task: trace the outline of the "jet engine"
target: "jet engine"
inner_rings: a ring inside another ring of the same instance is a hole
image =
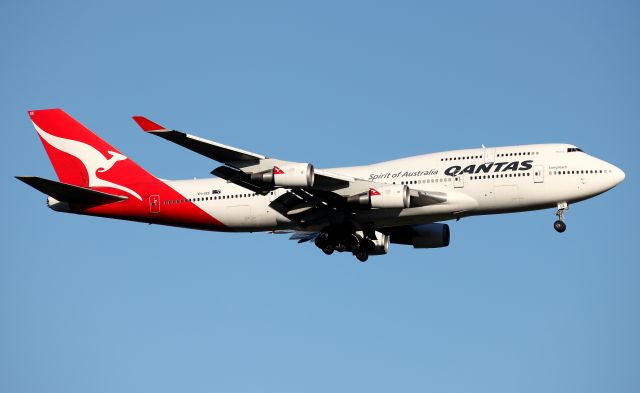
[[[383,255],[388,253],[390,241],[390,236],[381,233],[376,231],[375,233],[376,237],[376,240],[371,239],[373,244],[373,248],[369,249],[368,252],[369,256],[376,255]]]
[[[284,164],[280,166],[275,166],[271,169],[266,171],[251,174],[251,180],[254,181],[272,184],[277,186],[290,187],[312,187],[314,183],[314,169],[313,165],[306,163],[292,163],[290,164]]]
[[[366,193],[359,194],[348,197],[347,202],[363,205],[368,205],[374,208],[408,208],[410,205],[410,191],[408,186],[404,185],[384,185],[376,188],[372,188]]]
[[[412,242],[414,248],[431,248],[448,247],[450,240],[450,232],[448,224],[441,224],[435,223],[433,224],[426,224],[414,226],[413,229],[417,232],[418,236],[413,237]]]
[[[448,224],[433,223],[431,224],[424,224],[404,227],[390,228],[391,243],[413,245],[414,248],[433,248],[448,247],[450,240],[450,232]]]

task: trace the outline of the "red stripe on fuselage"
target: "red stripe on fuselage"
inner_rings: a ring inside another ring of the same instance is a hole
[[[129,196],[128,200],[97,206],[84,206],[76,204],[71,206],[73,211],[82,214],[113,218],[196,229],[218,231],[227,231],[231,230],[214,217],[192,202],[162,181],[156,179],[155,182],[125,185],[135,190],[142,196],[142,202]],[[157,213],[152,213],[152,208],[150,204],[150,196],[159,196]],[[181,203],[165,204],[165,201],[186,201]],[[115,190],[118,195],[127,195],[119,190]]]

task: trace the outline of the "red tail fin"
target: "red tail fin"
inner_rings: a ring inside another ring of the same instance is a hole
[[[123,185],[129,185],[156,181],[156,179],[138,165],[60,109],[43,110],[29,111],[29,115],[40,137],[58,177],[61,182],[84,187],[108,188],[122,191],[129,195],[141,200],[139,193]]]

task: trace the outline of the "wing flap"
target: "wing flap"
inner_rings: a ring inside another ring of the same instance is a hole
[[[319,234],[319,232],[309,232],[297,231],[288,238],[291,240],[297,240],[298,243],[304,243],[315,239]]]

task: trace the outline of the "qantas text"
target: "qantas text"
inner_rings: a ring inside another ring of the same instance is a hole
[[[464,169],[460,166],[452,166],[446,169],[444,173],[449,176],[456,176],[462,174],[473,174],[494,172],[515,171],[523,171],[531,169],[533,161],[531,160],[509,162],[488,163],[476,165],[474,164],[466,166]]]

